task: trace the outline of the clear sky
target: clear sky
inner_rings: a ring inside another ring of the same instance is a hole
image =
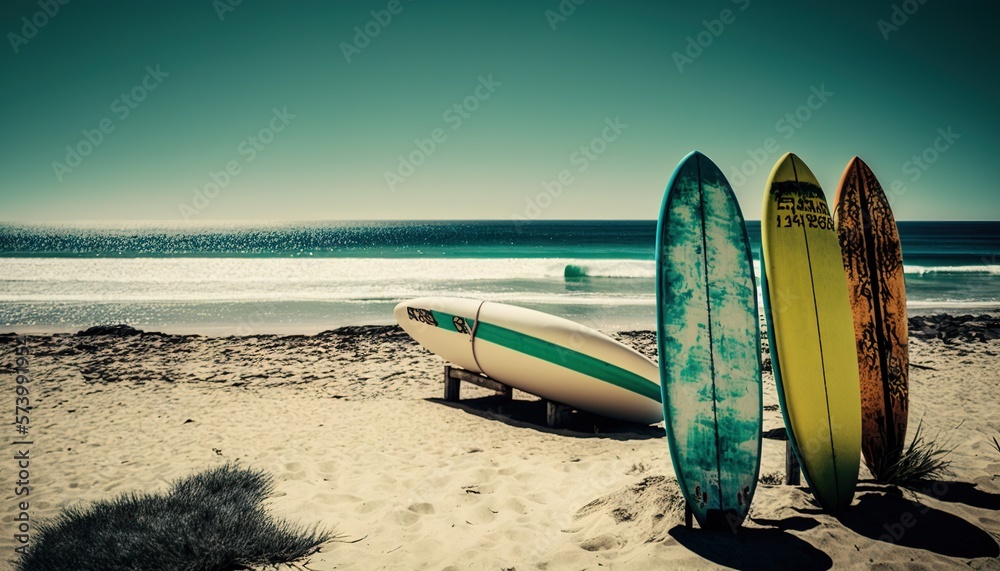
[[[0,220],[412,219],[602,218],[654,219],[674,165],[690,150],[699,149],[719,164],[736,188],[747,218],[758,218],[766,174],[782,153],[793,150],[814,170],[832,201],[841,171],[854,154],[866,160],[892,195],[898,219],[1000,219],[996,165],[1000,142],[999,4],[995,1],[963,2],[926,1],[866,2],[727,0],[692,2],[579,0],[165,1],[4,0],[0,7],[0,126]]]

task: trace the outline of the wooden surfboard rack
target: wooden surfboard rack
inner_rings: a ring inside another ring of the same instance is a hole
[[[505,404],[513,400],[513,388],[487,376],[449,365],[444,366],[444,399],[448,402],[460,402],[460,382],[465,382],[497,392]],[[551,428],[562,428],[569,414],[573,409],[566,405],[542,398],[546,405],[546,425]]]
[[[785,485],[800,485],[800,465],[789,438],[786,442],[785,480],[784,481]]]
[[[449,365],[444,365],[444,399],[448,402],[460,402],[460,382],[465,382],[497,392],[504,403],[513,401],[513,388],[487,376]],[[789,439],[784,435],[786,443],[785,472],[784,485],[800,485],[800,466]],[[573,407],[543,399],[546,405],[546,425],[551,428],[561,428]],[[685,523],[686,527],[692,527],[692,513],[685,502]]]

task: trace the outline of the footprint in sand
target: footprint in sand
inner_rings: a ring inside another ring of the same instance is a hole
[[[483,484],[487,483],[493,480],[499,472],[497,470],[490,468],[480,468],[472,471],[467,477],[471,480]]]
[[[395,510],[386,515],[387,521],[391,521],[400,526],[407,527],[418,523],[422,516],[434,514],[435,510],[434,506],[429,503],[417,503],[409,506],[404,510]]]
[[[321,475],[326,476],[336,473],[341,470],[338,462],[332,461],[326,461],[317,464],[316,467],[319,471]]]
[[[529,501],[538,504],[547,505],[557,498],[551,493],[547,491],[543,491],[541,492],[528,494],[524,497]]]
[[[579,546],[586,551],[605,551],[622,547],[622,542],[618,537],[608,534],[603,534],[584,541]]]
[[[538,539],[539,535],[535,530],[529,529],[531,528],[526,526],[524,527],[514,528],[503,531],[503,537],[509,542],[513,544],[524,545],[528,545]]]
[[[420,515],[407,510],[397,510],[390,515],[396,523],[401,526],[409,526],[415,523],[420,519]]]
[[[433,505],[429,503],[419,503],[408,506],[408,510],[417,514],[425,515],[434,514],[435,510]]]
[[[463,516],[466,522],[472,525],[491,524],[496,518],[496,514],[489,508],[485,506],[476,506],[478,507],[463,511]]]
[[[519,498],[511,498],[502,503],[502,509],[505,511],[512,511],[515,513],[522,515],[527,514],[530,510]]]
[[[370,500],[372,501],[367,501],[357,506],[355,509],[356,512],[364,514],[365,513],[370,513],[380,509],[385,506],[387,502],[383,500]]]

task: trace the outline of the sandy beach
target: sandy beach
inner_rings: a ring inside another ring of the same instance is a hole
[[[1000,569],[1000,196],[995,157],[1000,153],[1000,47],[1000,1],[693,2],[549,0],[545,2],[0,0],[5,47],[0,48],[0,120],[7,142],[0,155],[0,571],[661,570]],[[593,412],[568,410],[528,393],[457,373],[397,324],[396,307],[408,331],[464,366]],[[813,483],[793,478],[789,435],[800,444]],[[657,367],[590,331],[599,331],[664,365],[667,399],[656,385]],[[687,496],[706,527],[744,517],[738,531],[687,525]],[[767,311],[775,343],[773,364],[765,333],[757,344],[755,311],[763,334]],[[897,463],[901,437],[924,445]],[[869,456],[881,485],[862,462],[853,496],[854,462]],[[787,432],[778,397],[792,411]]]
[[[577,412],[563,429],[546,428],[543,407],[531,396],[516,392],[514,404],[500,412],[492,392],[464,384],[461,404],[443,402],[442,360],[416,344],[397,327],[349,327],[310,336],[213,337],[136,332],[128,329],[94,329],[87,334],[27,335],[31,354],[30,492],[32,525],[56,515],[61,509],[131,491],[164,490],[174,479],[231,461],[272,472],[278,481],[273,513],[307,524],[319,523],[341,534],[307,562],[308,569],[645,569],[660,568],[825,569],[829,568],[1000,569],[1000,454],[991,443],[1000,433],[1000,320],[990,316],[927,316],[911,318],[911,433],[922,418],[926,435],[952,443],[952,474],[915,492],[874,485],[865,469],[852,508],[836,517],[819,511],[806,487],[783,486],[785,442],[765,437],[760,485],[744,529],[737,536],[683,527],[683,503],[674,479],[662,426],[623,425]],[[16,499],[9,459],[3,469],[2,552],[12,553]],[[13,404],[15,335],[0,336],[1,393]],[[783,426],[765,353],[764,433]],[[647,330],[615,334],[622,341],[655,358],[655,335]]]

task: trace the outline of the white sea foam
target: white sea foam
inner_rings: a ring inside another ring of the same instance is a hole
[[[425,295],[454,295],[542,303],[566,301],[564,267],[578,261],[562,259],[407,258],[403,259],[373,258],[100,258],[0,258],[0,301],[43,303],[80,302],[138,302],[359,301],[397,300]],[[655,297],[653,288],[587,287],[573,292],[579,303],[630,303]],[[621,260],[593,264],[597,272],[622,277],[653,277],[652,262]]]
[[[642,260],[590,260],[572,262],[565,265],[563,275],[567,278],[603,277],[620,278],[655,278],[655,262]]]
[[[994,265],[984,264],[982,265],[948,266],[932,266],[904,265],[904,273],[907,274],[921,275],[943,273],[962,274],[979,274],[1000,275],[1000,265]]]
[[[592,320],[601,327],[648,327],[655,321],[655,264],[652,260],[537,258],[0,258],[0,329],[71,324],[76,326],[128,321],[153,327],[180,330],[192,323],[229,324],[260,318],[262,323],[292,325],[312,320],[324,328],[347,323],[379,323],[391,321],[391,306],[400,300],[423,296],[459,296],[531,306],[560,315]],[[907,304],[911,309],[994,310],[1000,307],[1000,289],[992,286],[999,267],[983,265],[947,269],[967,275],[963,278],[933,267],[907,266],[907,274],[921,273],[926,279],[910,281]],[[567,278],[566,266],[574,267],[573,277]],[[755,272],[760,275],[759,263],[754,261]]]

